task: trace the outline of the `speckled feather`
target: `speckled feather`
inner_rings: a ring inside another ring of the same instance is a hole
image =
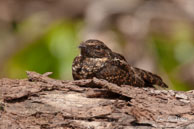
[[[123,84],[130,85],[140,87],[153,87],[153,85],[156,85],[167,88],[168,87],[162,80],[159,76],[147,71],[137,68],[130,66],[127,62],[125,58],[121,55],[117,53],[113,52],[102,42],[98,40],[88,40],[80,44],[81,51],[81,55],[76,57],[73,62],[72,69],[72,73],[74,80],[86,79],[90,79],[94,77],[101,79],[104,79],[112,83],[114,83],[118,85],[125,85]]]

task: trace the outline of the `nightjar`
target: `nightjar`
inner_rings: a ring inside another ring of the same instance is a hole
[[[114,83],[118,85],[128,85],[140,87],[153,87],[153,85],[157,85],[166,88],[168,87],[159,76],[150,72],[134,67],[131,66],[126,60],[123,56],[115,52],[114,52],[109,48],[101,41],[93,39],[80,43],[79,47],[81,51],[79,56],[75,57],[75,58],[72,65],[72,72],[73,78],[74,80],[87,79],[91,79],[94,77],[101,79],[107,80],[109,82]]]

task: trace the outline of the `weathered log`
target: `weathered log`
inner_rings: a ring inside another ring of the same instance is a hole
[[[100,80],[95,78],[86,80],[70,81],[57,80],[47,77],[52,73],[47,73],[42,75],[34,72],[27,72],[28,79],[15,80],[9,79],[0,79],[0,129],[10,129],[23,128],[21,129],[31,128],[35,129],[42,128],[75,128],[80,129],[92,128],[96,129],[139,128],[145,128],[149,129],[154,128],[185,128],[190,129],[194,128],[194,91],[183,92],[170,90],[159,90],[151,88],[140,88],[126,85],[120,86],[110,83],[104,80]]]

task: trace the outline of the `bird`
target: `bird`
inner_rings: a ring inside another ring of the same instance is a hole
[[[103,79],[111,83],[117,84],[118,86],[125,85],[130,85],[136,87],[154,87],[154,85],[157,85],[164,88],[168,88],[167,84],[164,83],[161,77],[157,75],[142,69],[134,67],[129,64],[125,58],[125,57],[118,53],[114,52],[103,42],[99,40],[95,39],[90,39],[83,42],[82,41],[78,47],[80,50],[80,55],[75,57],[72,64],[72,75],[74,80],[89,79],[95,78],[102,79]]]

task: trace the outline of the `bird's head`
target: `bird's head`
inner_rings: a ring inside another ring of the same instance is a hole
[[[79,47],[81,50],[81,55],[85,57],[100,58],[105,57],[109,57],[112,51],[102,42],[102,41],[92,39],[88,40],[84,42],[80,43]]]

